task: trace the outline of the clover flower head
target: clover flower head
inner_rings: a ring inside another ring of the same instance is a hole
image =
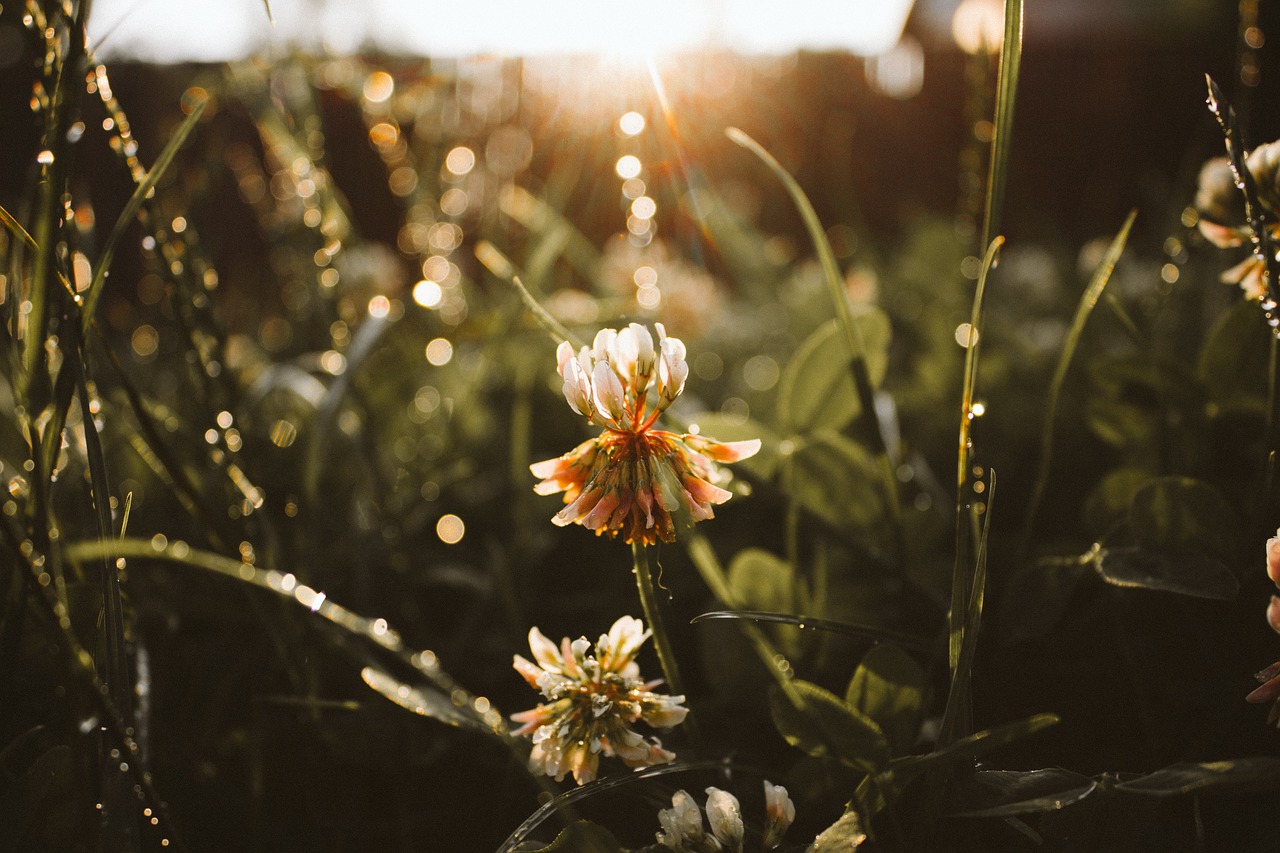
[[[712,507],[728,500],[732,494],[721,486],[729,477],[718,465],[752,457],[760,448],[759,440],[722,442],[700,435],[674,433],[654,428],[657,419],[683,391],[689,373],[686,346],[657,323],[657,343],[647,328],[634,323],[621,330],[602,329],[591,344],[575,352],[569,342],[562,342],[557,351],[558,371],[563,380],[562,390],[570,408],[604,431],[560,457],[535,463],[529,469],[540,481],[534,488],[538,494],[564,493],[565,507],[551,520],[558,525],[580,524],[598,533],[644,544],[675,540],[676,518],[685,514],[695,522],[714,516]]]
[[[562,780],[569,772],[580,786],[596,777],[600,756],[617,756],[629,767],[637,768],[669,762],[676,757],[656,739],[644,737],[631,727],[638,721],[661,730],[675,726],[685,719],[684,697],[651,692],[661,681],[643,682],[635,658],[641,646],[650,635],[640,620],[624,615],[593,645],[584,637],[572,641],[566,636],[558,646],[533,627],[528,636],[534,663],[517,654],[512,665],[547,701],[530,710],[512,715],[512,719],[523,724],[514,734],[531,736],[533,746],[529,761],[530,770]]]
[[[1200,171],[1195,206],[1199,214],[1198,226],[1201,233],[1219,248],[1232,248],[1251,243],[1252,236],[1244,216],[1243,197],[1235,182],[1235,175],[1227,158],[1221,157],[1206,162]],[[1272,241],[1280,241],[1280,182],[1280,139],[1257,147],[1245,157],[1245,164],[1257,188],[1261,216]],[[1267,297],[1268,284],[1266,262],[1252,251],[1245,259],[1221,274],[1221,282],[1238,285],[1248,299],[1261,300]]]

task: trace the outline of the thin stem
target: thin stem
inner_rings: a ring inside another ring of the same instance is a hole
[[[643,610],[648,621],[664,676],[670,690],[675,694],[685,694],[682,682],[654,588],[647,547],[644,543],[634,542],[632,546],[635,576]]]

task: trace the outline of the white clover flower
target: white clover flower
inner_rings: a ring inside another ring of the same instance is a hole
[[[720,486],[729,476],[718,465],[752,457],[760,448],[759,440],[723,443],[704,436],[668,432],[654,428],[658,418],[682,392],[689,372],[684,344],[657,324],[658,346],[646,327],[634,323],[622,330],[601,329],[590,348],[583,346],[576,354],[566,341],[557,348],[558,370],[563,379],[562,391],[571,408],[605,431],[562,456],[530,465],[530,471],[541,480],[534,488],[538,494],[564,493],[565,507],[552,520],[558,525],[580,524],[600,534],[623,535],[626,542],[650,543],[675,540],[675,516],[684,511],[696,522],[713,517],[712,507],[728,500],[732,494]]]
[[[530,769],[561,780],[571,772],[579,785],[595,779],[600,756],[617,756],[629,767],[642,767],[669,762],[676,756],[655,739],[645,738],[631,727],[637,720],[655,728],[669,728],[682,722],[687,713],[683,697],[652,693],[659,682],[642,682],[635,656],[649,635],[641,620],[626,616],[617,619],[607,634],[601,635],[594,647],[585,637],[571,641],[566,636],[558,647],[535,627],[529,631],[529,644],[536,664],[516,654],[512,666],[549,701],[530,710],[512,715],[513,720],[525,724],[513,733],[530,736],[534,745],[530,755]]]

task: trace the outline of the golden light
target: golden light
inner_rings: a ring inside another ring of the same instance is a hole
[[[626,136],[635,136],[642,132],[646,125],[645,118],[640,114],[634,111],[629,111],[622,116],[619,120],[619,128]]]
[[[374,103],[382,103],[390,98],[394,90],[394,81],[390,74],[383,71],[374,71],[365,81],[362,92],[365,99]]]
[[[425,349],[425,353],[427,361],[434,366],[441,366],[448,363],[452,359],[453,353],[453,346],[447,339],[441,338],[436,338],[429,342]]]
[[[624,179],[632,179],[637,178],[642,169],[641,161],[633,155],[629,154],[619,158],[615,166],[615,170],[618,176]]]
[[[459,176],[467,175],[474,167],[476,162],[475,154],[471,149],[464,146],[458,146],[449,151],[445,159],[445,168],[454,175]]]
[[[997,52],[1003,40],[1004,19],[1003,0],[963,0],[957,8],[952,19],[952,35],[958,46],[967,53],[972,54]]]
[[[412,292],[412,297],[416,304],[429,309],[438,307],[443,297],[443,291],[438,283],[425,278],[414,285]]]
[[[465,524],[459,516],[452,514],[446,514],[439,519],[436,526],[436,532],[441,541],[450,545],[459,543],[465,534]]]

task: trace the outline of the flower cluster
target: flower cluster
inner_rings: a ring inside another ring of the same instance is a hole
[[[532,734],[531,770],[562,780],[570,771],[579,785],[595,779],[600,755],[618,757],[631,768],[667,763],[676,757],[655,739],[646,739],[631,727],[638,720],[656,728],[669,728],[682,722],[688,711],[682,704],[684,697],[652,693],[660,681],[642,682],[635,658],[642,644],[650,635],[640,620],[624,615],[595,643],[593,655],[589,641],[584,637],[572,642],[566,636],[558,647],[535,627],[530,630],[529,643],[536,664],[516,654],[513,667],[549,701],[531,710],[512,715],[513,720],[524,724],[514,734]]]
[[[739,801],[729,792],[713,787],[707,787],[705,808],[710,834],[704,830],[701,810],[688,791],[680,790],[673,795],[671,808],[660,811],[658,817],[662,829],[655,834],[659,844],[679,853],[742,853],[744,838],[744,828]],[[795,808],[784,787],[772,785],[767,779],[764,783],[766,814],[761,846],[767,850],[776,848],[794,819]]]
[[[1195,205],[1200,215],[1199,230],[1213,243],[1222,248],[1232,248],[1251,243],[1252,236],[1244,217],[1243,197],[1235,182],[1235,176],[1226,157],[1209,160],[1201,169]],[[1280,214],[1280,139],[1258,147],[1248,154],[1245,164],[1257,188],[1260,213],[1268,223],[1265,227],[1273,241],[1280,241],[1280,222],[1275,221]],[[1259,300],[1266,298],[1268,285],[1265,261],[1254,252],[1243,260],[1221,274],[1223,283],[1238,284],[1249,299]]]
[[[1253,703],[1272,703],[1267,720],[1269,724],[1280,722],[1280,660],[1259,672],[1255,676],[1262,684],[1245,698]],[[1274,584],[1280,589],[1280,529],[1277,534],[1266,542],[1267,573]],[[1267,621],[1272,629],[1280,634],[1280,596],[1272,595],[1267,608]]]
[[[659,338],[656,348],[649,330],[636,323],[622,330],[604,329],[598,333],[592,345],[577,352],[565,341],[556,351],[564,394],[571,408],[604,431],[562,456],[532,464],[531,472],[542,480],[534,488],[539,495],[563,492],[566,505],[552,520],[560,526],[578,523],[600,534],[622,535],[627,542],[648,544],[675,539],[675,519],[684,513],[695,522],[713,517],[712,506],[724,503],[732,494],[719,486],[728,476],[716,463],[729,463],[753,456],[760,448],[759,440],[723,443],[699,435],[674,433],[653,428],[658,418],[682,392],[688,373],[685,345],[656,324]]]

